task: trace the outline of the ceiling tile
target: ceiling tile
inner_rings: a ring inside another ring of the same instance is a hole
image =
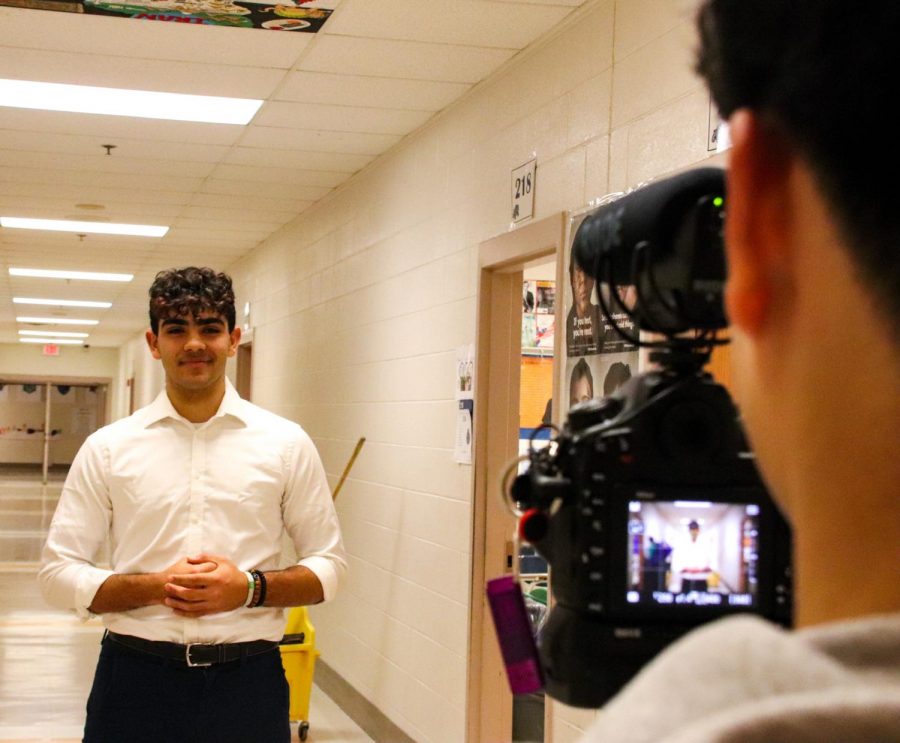
[[[13,48],[0,46],[0,77],[15,79],[192,94],[265,99],[272,94],[284,75],[282,70],[257,67],[242,67],[218,61],[214,63],[201,63],[153,59],[104,56],[96,54]]]
[[[212,208],[224,210],[241,209],[254,209],[279,213],[289,213],[294,216],[313,202],[309,200],[283,198],[281,199],[248,194],[197,193],[191,200],[191,208],[201,209],[206,208]]]
[[[214,246],[242,246],[248,250],[256,245],[267,234],[264,230],[255,233],[216,229],[193,229],[186,227],[173,227],[169,232],[166,238],[167,246],[194,244]]]
[[[217,208],[206,206],[192,206],[182,209],[180,215],[182,219],[191,219],[204,220],[214,223],[220,224],[224,222],[256,223],[264,223],[270,225],[270,229],[274,230],[293,219],[296,214],[296,210],[292,209],[281,211],[251,207],[246,204],[233,205],[232,208]],[[180,219],[178,224],[183,224]]]
[[[90,155],[95,154],[106,155],[102,144],[108,144],[107,138],[74,133],[59,133],[13,130],[0,131],[0,148],[14,150]],[[174,160],[194,162],[219,162],[229,150],[226,145],[169,142],[164,145],[142,139],[118,139],[110,157],[152,158],[159,160]]]
[[[216,167],[212,177],[219,179],[230,179],[242,182],[255,181],[290,185],[313,186],[332,188],[338,185],[346,179],[346,174],[326,171],[308,170],[297,170],[286,168],[258,167],[238,165],[223,164]]]
[[[375,156],[389,149],[403,138],[397,135],[325,131],[300,131],[292,129],[251,125],[239,142],[241,146],[261,148],[271,147],[316,152],[330,152],[371,155]]]
[[[60,112],[50,112],[0,107],[0,130],[17,130],[29,132],[53,132],[67,134],[79,132],[88,132],[93,136],[106,138],[106,143],[117,144],[118,137],[129,140],[146,140],[158,142],[190,143],[230,145],[239,139],[245,128],[235,125],[156,120],[131,117],[95,115]]]
[[[254,119],[254,123],[262,126],[306,130],[321,130],[383,134],[404,135],[421,125],[431,117],[431,112],[391,109],[354,107],[274,101],[265,104]]]
[[[265,149],[246,147],[236,147],[231,150],[222,162],[243,165],[282,167],[340,172],[350,174],[355,173],[373,160],[375,156],[343,153],[315,152],[281,149]]]
[[[558,5],[537,5],[529,3],[497,3],[492,0],[455,0],[451,3],[440,0],[378,0],[378,2],[350,2],[329,21],[324,30],[325,35],[336,34],[340,35],[423,41],[441,44],[454,44],[512,49],[521,49],[550,30],[571,12],[572,8]]]
[[[454,82],[471,84],[479,81],[510,58],[517,50],[427,43],[397,40],[323,35],[301,60],[296,70],[382,77]]]
[[[37,218],[64,218],[131,223],[157,223],[161,220],[167,222],[183,213],[184,207],[179,204],[145,204],[127,201],[115,203],[108,202],[102,210],[87,210],[77,208],[71,200],[48,197],[44,198],[26,197],[12,197],[4,195],[0,187],[0,214],[7,216],[17,216],[25,214]]]
[[[105,187],[131,189],[138,194],[142,188],[156,190],[195,191],[204,180],[198,177],[184,177],[87,172],[15,167],[0,168],[0,182],[9,181],[28,183],[83,185],[97,185]]]
[[[326,187],[282,184],[210,178],[203,183],[202,192],[212,194],[243,195],[254,197],[271,197],[275,199],[292,199],[304,201],[317,201],[330,191],[331,187]]]
[[[80,203],[87,203],[104,205],[118,203],[122,200],[135,199],[142,204],[176,205],[189,203],[192,197],[191,193],[172,190],[155,190],[143,189],[134,196],[118,188],[105,188],[94,185],[70,185],[64,184],[28,183],[17,180],[4,180],[0,177],[0,194],[10,197],[19,196],[26,198],[46,198],[66,200],[73,206]]]
[[[289,73],[274,96],[275,100],[338,105],[435,111],[442,110],[472,86],[465,83],[401,79],[355,75],[340,75],[329,73],[294,71]]]
[[[280,228],[287,220],[270,221],[261,219],[252,212],[236,212],[233,216],[226,218],[187,216],[180,217],[173,222],[171,231],[182,231],[190,229],[199,232],[207,231],[211,234],[217,230],[226,230],[237,237],[244,238],[250,236],[267,235]]]
[[[101,173],[124,174],[132,176],[154,175],[205,178],[214,168],[216,163],[172,160],[155,160],[93,154],[89,155],[76,155],[64,153],[31,152],[18,150],[0,149],[0,167],[20,168],[53,169],[60,171],[76,171],[80,173]]]

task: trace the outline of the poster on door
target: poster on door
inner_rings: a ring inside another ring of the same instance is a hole
[[[565,341],[563,345],[564,364],[560,364],[560,387],[566,409],[586,400],[602,398],[613,393],[632,376],[638,373],[642,360],[638,347],[628,339],[637,337],[640,331],[630,316],[635,300],[635,291],[633,286],[614,286],[601,282],[577,265],[572,257],[572,244],[578,228],[584,219],[593,210],[583,210],[570,218],[562,260],[567,268],[567,281],[562,288],[561,298],[565,316]],[[604,304],[609,311],[608,316],[601,310]]]
[[[550,280],[524,280],[523,285],[522,354],[528,356],[552,356],[554,352],[556,293],[555,282]]]

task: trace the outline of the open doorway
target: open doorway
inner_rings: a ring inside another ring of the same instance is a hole
[[[517,457],[523,428],[535,428],[534,413],[529,411],[523,427],[523,377],[533,376],[523,360],[523,321],[527,318],[529,277],[536,311],[538,281],[543,281],[545,308],[551,300],[553,308],[542,321],[533,316],[534,328],[525,327],[528,347],[535,351],[534,341],[551,327],[559,327],[560,310],[551,294],[560,279],[557,256],[564,241],[565,213],[559,213],[479,245],[478,338],[476,352],[475,422],[475,499],[473,511],[473,539],[467,738],[471,741],[513,741],[514,714],[518,723],[527,723],[526,717],[539,726],[544,712],[534,699],[530,708],[515,710],[484,592],[485,581],[512,571],[513,562],[523,557],[512,553],[515,519],[503,506],[497,490],[501,475]],[[535,393],[536,405],[529,395],[528,410],[539,406],[541,421],[547,411],[547,400],[558,400],[558,373],[548,374],[550,394],[546,396],[546,384]],[[546,341],[542,348],[552,360],[560,341],[554,332],[551,353]]]
[[[247,342],[240,344],[237,350],[236,369],[236,382],[235,386],[240,397],[247,401],[251,401],[252,379],[252,342]]]

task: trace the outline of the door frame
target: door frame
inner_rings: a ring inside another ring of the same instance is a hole
[[[477,297],[476,374],[474,393],[475,456],[467,691],[467,741],[491,743],[512,740],[512,698],[488,609],[484,587],[487,577],[496,577],[506,572],[507,543],[514,527],[514,518],[504,509],[497,491],[501,474],[518,453],[522,286],[524,265],[535,260],[561,254],[566,234],[567,212],[558,213],[481,243],[478,249],[479,274]],[[554,355],[559,356],[562,309],[557,290]],[[553,399],[558,400],[559,374],[554,374]],[[557,259],[557,288],[560,280],[561,262]],[[545,741],[551,731],[545,726]]]

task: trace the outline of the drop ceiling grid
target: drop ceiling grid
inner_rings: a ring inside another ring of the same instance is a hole
[[[202,263],[227,267],[408,135],[562,20],[584,0],[532,0],[528,3],[487,0],[378,0],[343,0],[318,35],[277,34],[217,27],[190,28],[176,24],[138,23],[103,17],[0,8],[0,77],[262,98],[266,103],[247,127],[0,109],[0,213],[28,210],[35,216],[75,216],[77,203],[102,203],[107,221],[141,221],[170,224],[170,233],[160,241],[90,236],[82,243],[74,235],[26,235],[20,230],[0,230],[0,343],[16,338],[12,288],[6,268],[13,264],[135,272],[136,281],[118,288],[115,308],[92,333],[92,344],[119,343],[145,323],[146,284],[160,266]],[[109,297],[111,289],[92,282],[76,289],[53,282],[29,279],[26,284],[47,293],[97,291]],[[105,143],[118,145],[108,157],[102,147]]]

